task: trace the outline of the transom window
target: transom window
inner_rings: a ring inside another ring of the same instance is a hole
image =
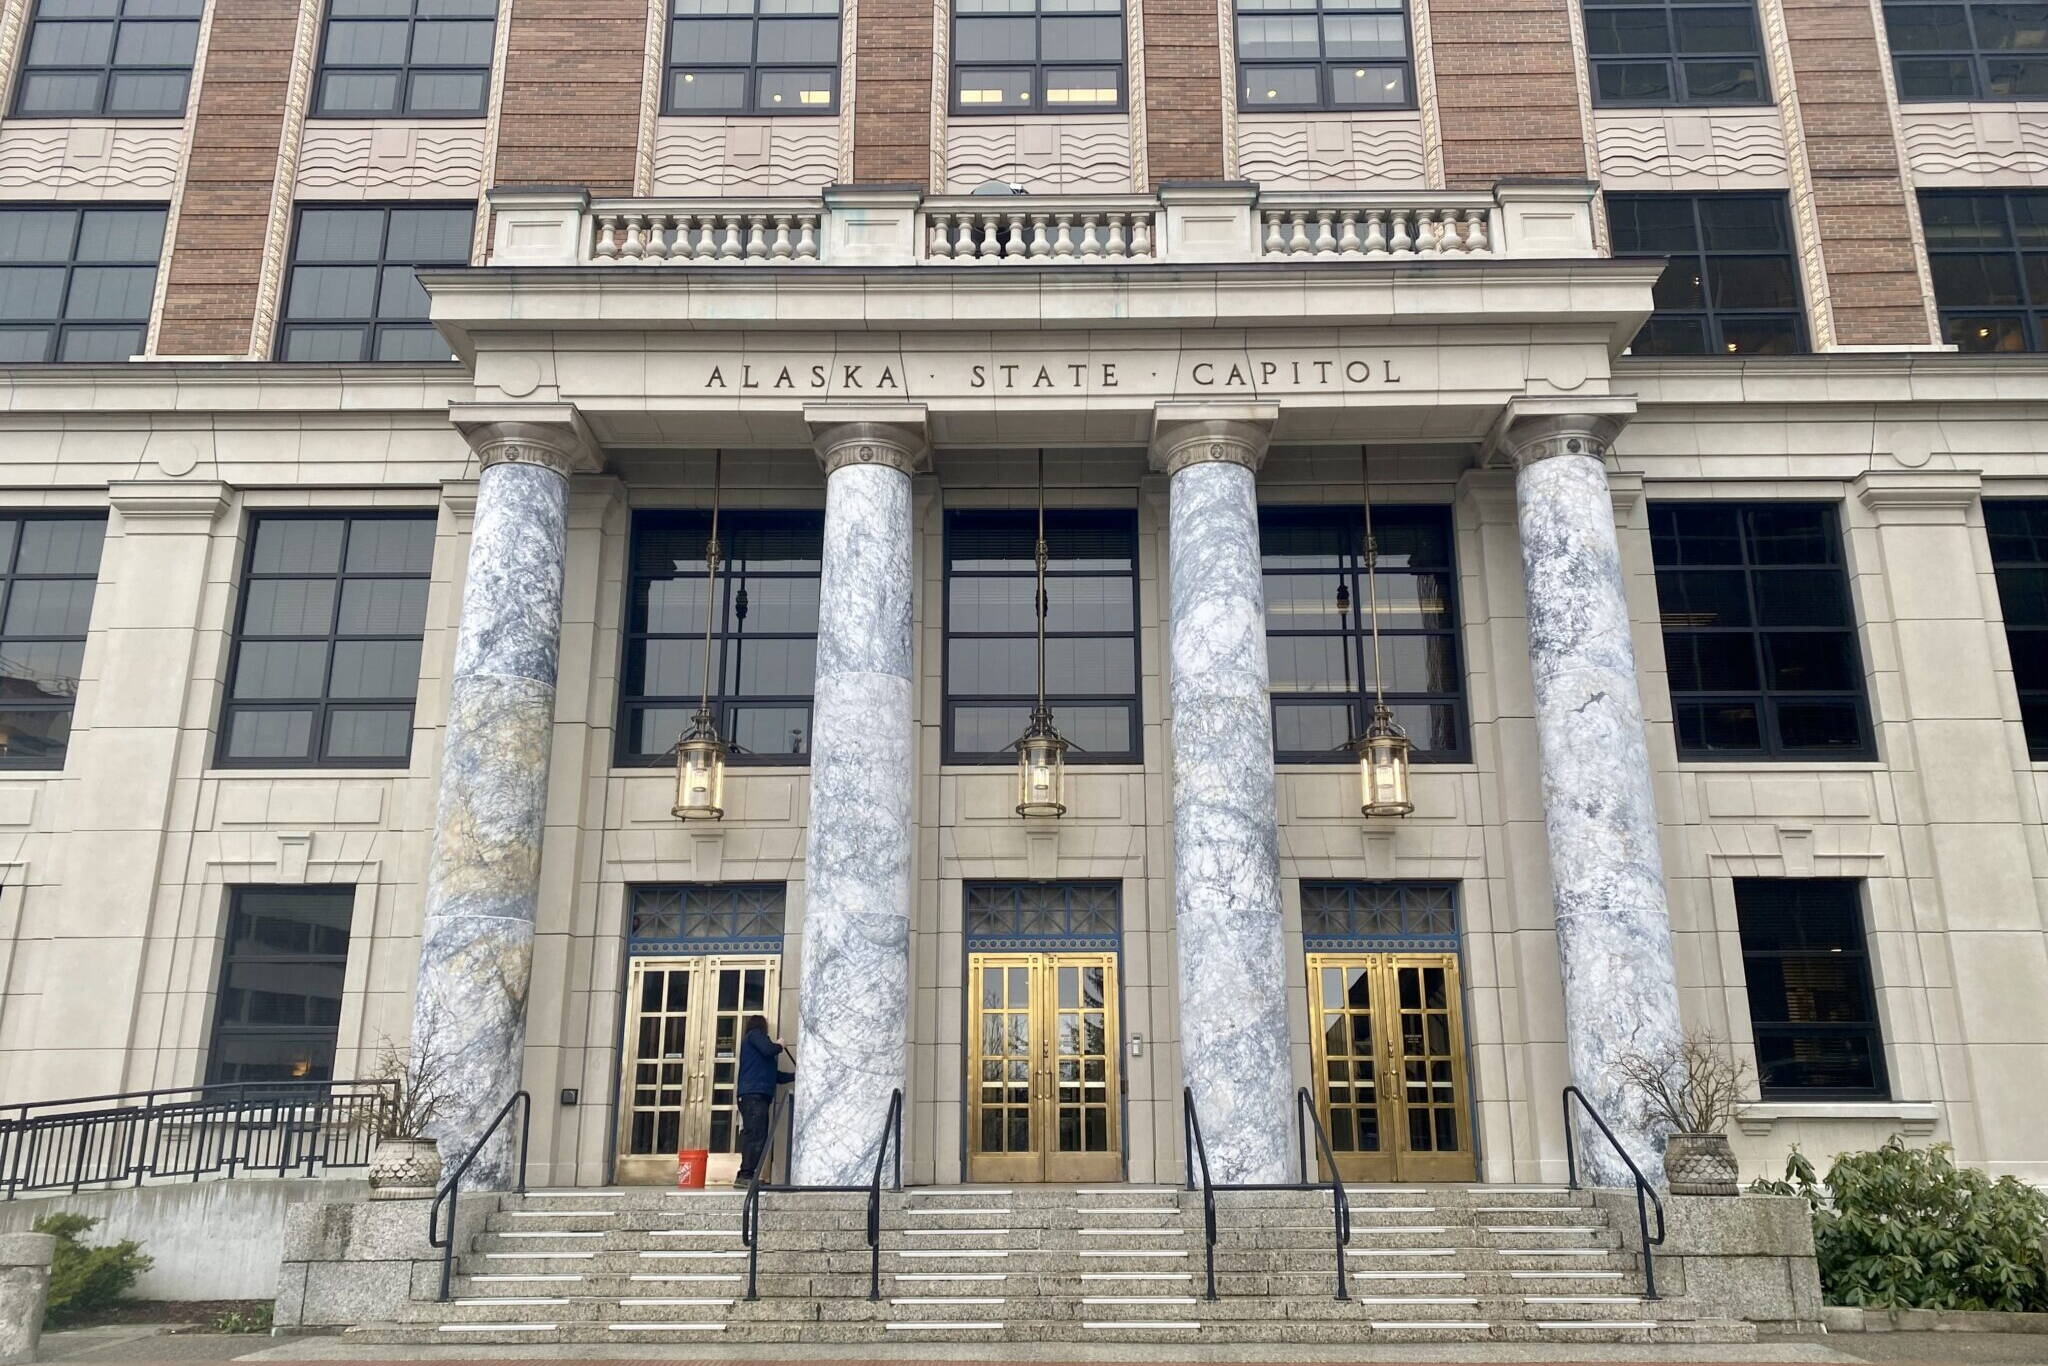
[[[218,763],[224,766],[403,766],[408,760],[435,533],[432,514],[293,515],[261,514],[252,522]]]
[[[331,0],[324,31],[314,110],[315,117],[475,117],[485,113],[494,42],[496,0]]]
[[[829,114],[836,111],[841,36],[838,0],[672,0],[664,105],[668,114]]]
[[[44,207],[0,208],[0,363],[60,361],[81,362],[123,361],[143,349],[150,316],[166,214],[161,207]]]
[[[415,271],[422,266],[467,266],[475,217],[472,205],[409,207],[306,207],[299,210],[279,345],[280,360],[316,362],[426,362],[451,360],[450,347],[428,322],[429,298]]]
[[[207,1071],[208,1083],[331,1081],[343,995],[354,898],[353,887],[233,888],[228,933]]]
[[[723,883],[683,885],[642,885],[629,888],[629,938],[634,949],[666,949],[670,951],[781,953],[783,946],[787,886],[779,883]]]
[[[1903,101],[2015,100],[2048,98],[2048,5],[2032,3],[1980,3],[1917,4],[1885,3],[1884,11],[1899,98]]]
[[[1653,291],[1654,313],[1632,341],[1634,355],[1788,354],[1806,351],[1800,294],[1783,195],[1717,195],[1610,194],[1606,196],[1613,256],[1651,255],[1671,258]]]
[[[805,763],[809,752],[823,532],[822,512],[724,512],[718,533],[723,554],[712,635],[711,706],[720,734],[735,747],[733,763]],[[617,753],[620,763],[658,763],[689,728],[704,685],[708,512],[648,510],[635,514]]]
[[[1456,950],[1460,944],[1456,884],[1427,882],[1332,882],[1304,881],[1300,884],[1304,945],[1307,952],[1359,950]]]
[[[1986,499],[1982,504],[2029,756],[2037,761],[2048,760],[2048,500]]]
[[[1373,692],[1362,512],[1349,506],[1263,507],[1260,512],[1268,652],[1277,759],[1289,763],[1349,761],[1342,747],[1365,729]],[[1417,763],[1453,761],[1468,758],[1450,514],[1445,506],[1373,506],[1378,572],[1381,672],[1390,709],[1411,738]]]
[[[1136,623],[1136,514],[1128,510],[1049,509],[1045,515],[1048,552],[1045,664],[1047,698],[1059,730],[1072,744],[1070,763],[1137,762],[1142,748],[1138,703],[1138,647]],[[1010,745],[1025,732],[1034,703],[1037,671],[1035,599],[1036,512],[956,510],[948,514],[946,526],[945,762],[954,763],[1014,762]]]
[[[1335,110],[1412,107],[1414,103],[1411,51],[1405,6],[1398,0],[1237,0],[1236,36],[1240,110]]]
[[[1754,0],[1733,4],[1683,0],[1587,0],[1584,9],[1595,103],[1604,106],[1734,105],[1763,103],[1768,97]]]
[[[1832,505],[1772,501],[1759,503],[1654,503],[1650,509],[1653,553],[1679,756],[1683,758],[1874,758],[1860,658],[1835,512]]]
[[[204,0],[38,0],[30,27],[13,113],[18,117],[128,116],[133,117],[179,117],[184,113]]]
[[[1883,1098],[1889,1095],[1857,882],[1848,880],[1735,879],[1734,887],[1761,1099],[1813,1099],[1821,1096]]]
[[[956,0],[954,27],[953,112],[961,114],[1115,110],[1122,107],[1125,54],[1124,24],[1120,0]]]
[[[1121,928],[1121,885],[1115,881],[969,883],[965,887],[965,936],[975,950],[1096,949],[1117,950]]]
[[[61,769],[66,753],[102,550],[104,517],[63,514],[0,515],[0,768]]]
[[[1944,339],[1966,352],[2014,352],[2048,350],[2048,218],[2048,191],[2011,191],[1921,194],[1921,211]]]

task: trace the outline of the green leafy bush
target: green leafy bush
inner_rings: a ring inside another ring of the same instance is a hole
[[[1994,1180],[1981,1171],[1956,1167],[1947,1144],[1913,1150],[1896,1136],[1875,1152],[1840,1154],[1823,1181],[1803,1155],[1793,1151],[1783,1181],[1753,1183],[1753,1192],[1805,1196],[1813,1206],[1816,1249],[1824,1295],[1829,1303],[1871,1307],[2048,1312],[2048,1265],[2044,1265],[2042,1238],[2048,1231],[2048,1195],[2008,1175]]]
[[[46,1327],[55,1328],[74,1324],[109,1306],[124,1295],[153,1263],[134,1240],[92,1247],[79,1240],[100,1222],[95,1218],[68,1212],[37,1218],[31,1230],[56,1237],[44,1322]]]

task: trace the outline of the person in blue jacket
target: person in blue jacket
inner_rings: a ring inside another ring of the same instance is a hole
[[[771,1037],[766,1017],[756,1013],[746,1018],[739,1047],[737,1095],[741,1124],[741,1161],[735,1184],[751,1183],[770,1140],[768,1131],[773,1100],[778,1086],[794,1078],[793,1057],[780,1039]],[[780,1064],[785,1056],[791,1057],[792,1066],[785,1072]]]

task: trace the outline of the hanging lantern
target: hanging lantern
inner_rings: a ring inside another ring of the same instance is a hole
[[[1049,711],[1041,707],[1034,711],[1032,721],[1024,736],[1017,742],[1019,787],[1016,811],[1021,816],[1061,816],[1066,810],[1064,798],[1065,755],[1069,744],[1053,727]]]
[[[677,743],[677,793],[672,815],[681,820],[718,820],[724,815],[722,793],[728,747],[718,734],[708,710],[700,710],[695,717],[692,731]]]
[[[1352,743],[1359,760],[1362,788],[1362,814],[1369,817],[1396,817],[1411,814],[1414,808],[1410,793],[1409,775],[1411,742],[1384,705],[1375,708],[1372,722],[1362,737]]]

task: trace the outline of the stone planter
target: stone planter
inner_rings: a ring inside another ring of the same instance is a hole
[[[411,1199],[431,1197],[436,1194],[443,1176],[443,1165],[436,1142],[432,1139],[387,1137],[379,1140],[373,1152],[368,1172],[371,1199]]]
[[[1667,1136],[1665,1150],[1665,1167],[1671,1193],[1679,1195],[1715,1196],[1737,1196],[1740,1192],[1738,1183],[1739,1167],[1727,1137],[1720,1133],[1692,1134],[1674,1133]]]

